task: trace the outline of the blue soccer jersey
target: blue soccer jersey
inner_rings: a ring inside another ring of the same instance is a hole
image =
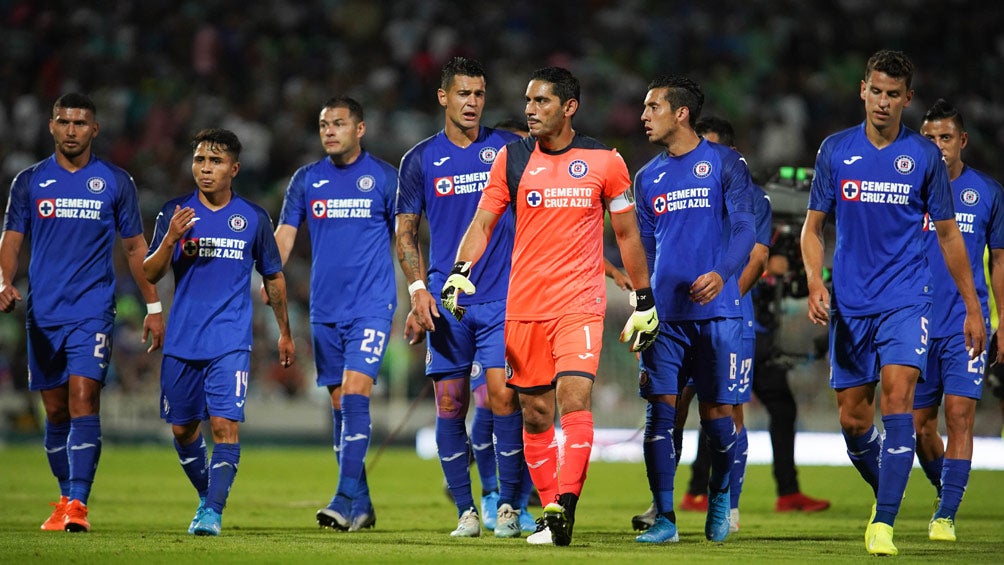
[[[952,219],[954,214],[947,170],[937,146],[919,134],[903,126],[896,140],[879,150],[867,139],[864,123],[832,135],[824,140],[817,155],[808,208],[836,216],[837,232],[833,263],[833,306],[849,316],[865,316],[931,300],[931,275],[927,263],[922,231],[925,211],[933,221]]]
[[[989,326],[988,291],[984,271],[983,254],[988,244],[991,249],[1004,249],[1004,208],[1002,204],[1002,186],[983,173],[966,166],[960,176],[951,183],[956,220],[964,239],[985,323]],[[962,333],[966,312],[961,296],[946,266],[932,222],[925,226],[927,241],[927,253],[933,281],[933,313],[929,334],[936,338]]]
[[[397,171],[390,165],[363,151],[354,162],[344,167],[335,166],[328,157],[303,167],[293,175],[287,190],[279,222],[298,228],[306,221],[313,251],[311,264],[310,317],[312,323],[336,323],[364,317],[392,318],[396,303],[396,287],[391,245],[394,226],[394,203],[397,187]]]
[[[114,293],[116,282],[113,266],[113,252],[117,231],[124,239],[143,234],[135,184],[127,172],[97,157],[92,157],[88,164],[76,172],[71,172],[58,165],[54,155],[20,172],[12,182],[3,229],[25,234],[31,241],[31,254],[28,273],[30,284],[26,307],[29,324],[48,327],[94,318],[114,319]]]
[[[500,148],[521,137],[507,131],[482,127],[478,138],[467,148],[459,147],[449,140],[443,131],[422,141],[406,153],[401,162],[399,187],[396,208],[396,214],[426,214],[431,236],[429,255],[428,287],[437,298],[454,264],[459,244],[477,209],[482,191],[488,182],[490,169]],[[473,267],[469,278],[476,288],[476,294],[464,298],[465,304],[477,304],[506,299],[513,243],[513,221],[511,212],[507,211],[499,219],[484,254]]]
[[[189,360],[214,359],[231,351],[250,350],[252,346],[251,272],[253,268],[265,277],[281,271],[282,265],[269,216],[263,209],[234,193],[231,201],[221,209],[213,211],[200,202],[197,191],[167,202],[158,215],[149,254],[155,252],[166,234],[176,206],[193,208],[198,219],[179,241],[172,253],[172,268],[175,280],[174,300],[168,318],[163,354]]]
[[[747,167],[741,156],[731,148],[702,140],[695,149],[681,156],[673,156],[663,151],[643,167],[635,177],[637,211],[640,233],[650,264],[651,280],[660,319],[665,321],[702,320],[721,317],[738,318],[742,316],[738,283],[740,268],[748,258],[753,242],[753,184]],[[699,276],[716,269],[724,280],[724,287],[715,299],[703,306],[691,301],[689,287]]]
[[[770,247],[773,233],[771,204],[768,196],[761,187],[753,184],[753,199],[755,234],[755,243]],[[755,318],[752,294],[752,290],[741,297],[741,307],[743,319],[743,338],[755,338]],[[742,268],[745,269],[748,260]]]

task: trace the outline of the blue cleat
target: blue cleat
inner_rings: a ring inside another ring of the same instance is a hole
[[[497,519],[498,505],[500,497],[498,491],[493,491],[482,497],[481,506],[481,516],[484,528],[490,530],[494,530],[497,523]]]
[[[192,520],[188,529],[188,534],[192,535],[195,533],[195,529],[203,514],[205,509],[205,497],[199,497],[200,503]]]
[[[526,533],[532,533],[536,532],[537,524],[532,514],[525,505],[520,511],[519,520],[520,529]]]
[[[705,534],[707,539],[714,542],[720,542],[725,541],[729,533],[730,527],[730,497],[729,488],[723,491],[710,493],[709,500],[708,510],[705,527]]]
[[[216,536],[220,535],[221,527],[221,515],[209,507],[203,509],[202,514],[193,529],[193,534],[197,536]]]
[[[658,515],[652,525],[643,533],[636,537],[636,541],[642,543],[652,543],[679,542],[679,537],[676,525],[663,515]]]

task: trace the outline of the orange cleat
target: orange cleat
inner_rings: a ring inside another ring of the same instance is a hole
[[[816,512],[828,509],[831,503],[828,500],[816,499],[806,496],[800,492],[795,493],[778,497],[775,507],[775,512],[790,512],[794,511],[811,512]]]
[[[87,516],[88,511],[87,506],[82,503],[79,500],[75,499],[69,502],[66,507],[65,516],[64,530],[68,532],[89,532],[90,526]]]
[[[679,508],[686,511],[707,512],[708,508],[708,498],[705,494],[694,495],[686,493],[680,503]]]
[[[55,508],[47,520],[41,525],[40,529],[44,531],[64,531],[66,510],[69,500],[67,496],[61,496],[58,502],[50,502],[49,504]]]

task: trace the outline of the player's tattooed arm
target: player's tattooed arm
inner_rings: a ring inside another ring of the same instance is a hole
[[[398,258],[408,286],[411,299],[411,309],[409,319],[417,324],[417,328],[411,323],[405,333],[413,333],[409,338],[409,342],[416,342],[414,333],[420,329],[426,331],[434,331],[433,317],[439,317],[438,307],[433,296],[425,287],[426,267],[418,242],[420,216],[416,214],[397,214],[396,219],[396,245]]]
[[[292,365],[295,358],[295,348],[291,333],[288,316],[285,279],[282,271],[262,278],[268,298],[268,302],[271,307],[280,331],[280,336],[278,342],[279,362],[284,368]]]

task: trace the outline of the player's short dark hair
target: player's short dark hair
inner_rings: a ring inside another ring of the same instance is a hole
[[[933,121],[938,120],[949,119],[955,123],[959,131],[965,131],[963,116],[959,110],[943,98],[939,98],[927,111],[923,117],[923,122]]]
[[[535,70],[530,76],[530,80],[540,80],[552,84],[552,92],[557,96],[562,104],[571,99],[580,100],[580,84],[577,78],[568,70],[562,67],[550,66]]]
[[[735,132],[733,127],[730,122],[722,118],[715,116],[705,116],[697,120],[693,127],[695,131],[698,135],[703,136],[707,133],[714,133],[718,135],[719,139],[719,143],[731,147],[735,147]]]
[[[907,89],[911,88],[914,66],[911,60],[902,51],[888,50],[880,50],[871,56],[867,63],[864,78],[866,82],[869,78],[870,74],[874,71],[882,72],[894,79],[904,79]]]
[[[502,129],[514,132],[521,132],[528,133],[529,129],[525,119],[507,118],[495,123],[492,127],[495,129]]]
[[[347,108],[351,117],[358,123],[364,121],[364,113],[362,105],[352,97],[344,96],[336,96],[329,99],[324,103],[323,108]]]
[[[695,81],[687,77],[665,74],[657,77],[648,84],[648,90],[659,88],[667,88],[665,98],[673,108],[687,107],[689,111],[689,123],[692,128],[696,128],[696,123],[700,116],[705,98],[700,85]]]
[[[443,66],[441,78],[441,88],[445,91],[449,90],[456,76],[480,77],[485,78],[485,73],[482,64],[477,60],[464,57],[458,56],[454,57]]]
[[[59,97],[55,102],[52,109],[53,116],[62,108],[71,108],[89,110],[95,117],[97,113],[96,106],[89,96],[79,93],[74,92],[65,94]]]
[[[199,144],[204,142],[209,144],[211,148],[219,149],[231,155],[235,161],[239,161],[240,153],[242,149],[242,145],[235,133],[229,130],[218,128],[208,128],[200,131],[195,135],[191,143],[191,147],[193,151],[197,148]]]

